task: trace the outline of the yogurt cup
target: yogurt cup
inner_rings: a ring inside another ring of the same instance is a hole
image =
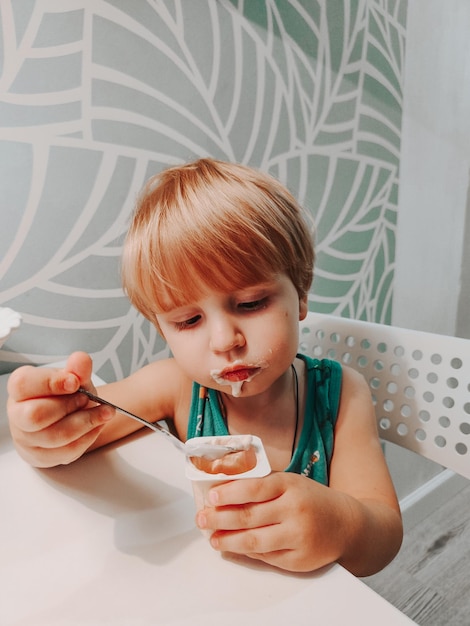
[[[210,505],[207,500],[207,495],[210,488],[216,485],[233,480],[262,477],[267,475],[272,471],[261,440],[258,436],[251,436],[251,444],[254,448],[256,456],[256,465],[250,470],[241,473],[228,475],[224,473],[211,474],[196,468],[189,457],[186,458],[186,468],[185,473],[187,478],[191,479],[196,509],[199,510]],[[237,438],[246,439],[246,435],[228,435],[219,437],[199,437],[195,438],[200,442],[209,441],[213,443],[216,438],[218,444],[227,445],[236,445]]]

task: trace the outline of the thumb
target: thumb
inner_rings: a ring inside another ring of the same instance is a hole
[[[66,371],[74,374],[77,378],[80,386],[90,391],[95,392],[95,388],[91,380],[93,368],[92,358],[86,352],[74,352],[69,357],[65,366]]]

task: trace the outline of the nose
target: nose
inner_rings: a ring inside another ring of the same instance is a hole
[[[245,346],[245,339],[243,334],[237,323],[228,317],[223,316],[212,322],[210,329],[210,336],[209,347],[213,352],[218,353],[228,352],[231,350]]]

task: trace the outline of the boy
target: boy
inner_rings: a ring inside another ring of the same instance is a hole
[[[292,571],[311,571],[336,560],[358,576],[370,575],[385,566],[398,551],[402,537],[402,524],[396,496],[382,453],[368,387],[360,375],[329,360],[317,361],[297,354],[300,321],[307,315],[307,296],[313,276],[314,253],[311,238],[298,204],[280,182],[244,166],[203,159],[183,166],[171,168],[150,179],[141,194],[123,250],[123,284],[132,304],[156,326],[171,348],[172,358],[151,363],[126,379],[100,388],[101,396],[151,421],[170,419],[182,440],[198,435],[253,434],[262,438],[273,472],[265,478],[230,481],[210,491],[211,506],[196,513],[198,527],[212,531],[211,544],[217,550],[243,554]],[[8,405],[11,431],[19,453],[32,465],[44,467],[68,463],[93,449],[130,434],[141,426],[104,406],[95,406],[76,390],[81,386],[93,391],[91,358],[83,353],[73,353],[62,370],[24,367],[10,375]]]

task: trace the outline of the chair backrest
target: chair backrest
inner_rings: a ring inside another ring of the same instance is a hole
[[[470,340],[314,313],[310,313],[301,324],[300,351],[312,357],[334,359],[361,372],[369,384],[375,406],[380,437],[424,456],[470,479]]]

